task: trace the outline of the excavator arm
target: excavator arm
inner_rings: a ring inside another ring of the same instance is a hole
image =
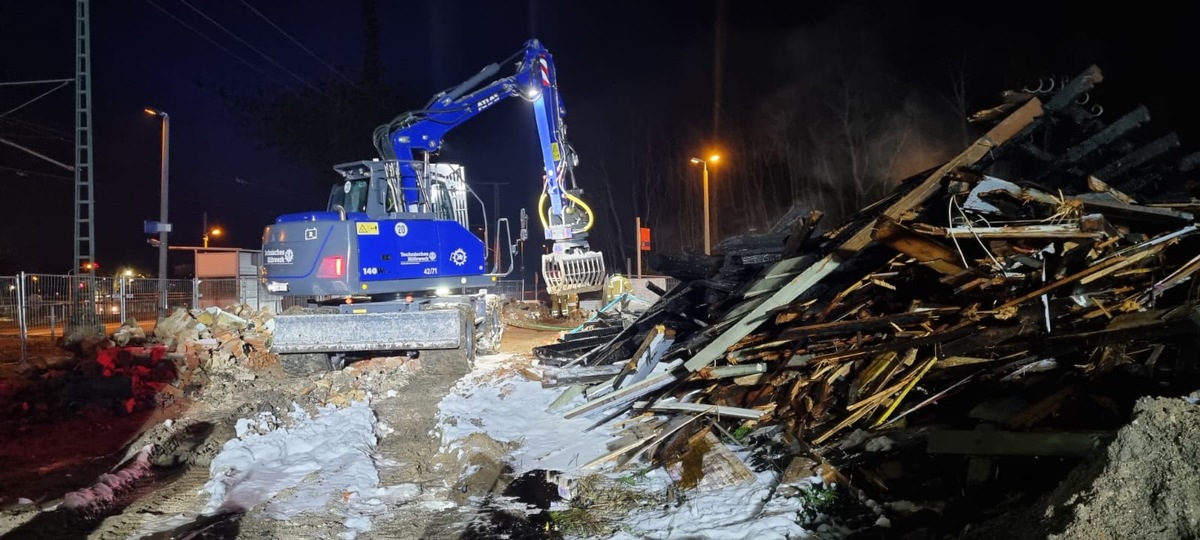
[[[578,158],[566,140],[565,111],[557,86],[555,65],[549,53],[537,39],[526,42],[523,49],[501,63],[490,64],[469,79],[434,96],[423,109],[406,112],[374,130],[374,143],[382,158],[400,160],[399,191],[406,211],[419,212],[426,201],[422,194],[428,188],[429,179],[424,177],[430,155],[439,151],[448,132],[505,99],[516,96],[530,104],[535,117],[543,161],[543,184],[537,210],[547,239],[553,241],[553,251],[543,256],[543,273],[550,294],[565,294],[601,290],[605,276],[602,253],[590,251],[586,238],[595,216],[580,197],[572,174]],[[516,69],[513,74],[497,79],[501,65],[516,61]]]

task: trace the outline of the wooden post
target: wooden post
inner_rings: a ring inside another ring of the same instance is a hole
[[[642,265],[641,242],[641,225],[640,216],[636,217],[635,238],[635,249],[637,260],[636,270],[637,269],[636,277],[641,278],[642,274]]]

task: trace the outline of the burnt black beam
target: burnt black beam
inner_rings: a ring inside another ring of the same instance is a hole
[[[1160,170],[1156,169],[1137,175],[1126,182],[1118,186],[1119,190],[1129,195],[1137,194],[1148,186],[1159,182],[1165,176]]]
[[[1094,85],[1103,81],[1101,70],[1094,65],[1088,68],[1060,90],[1052,99],[1045,104],[1044,110],[1048,112],[1056,112],[1064,109],[1071,104],[1083,94],[1091,90]]]
[[[1019,147],[1030,156],[1043,163],[1050,163],[1055,160],[1055,156],[1052,154],[1038,147],[1031,142],[1026,142]]]
[[[1141,106],[1128,113],[1104,129],[1071,148],[1064,154],[1063,161],[1069,164],[1073,164],[1088,156],[1095,151],[1117,140],[1133,130],[1148,122],[1150,118],[1148,110],[1145,106]]]
[[[1088,131],[1095,131],[1105,128],[1104,122],[1100,120],[1097,114],[1090,109],[1078,104],[1073,103],[1060,112],[1069,118],[1078,125]]]
[[[1200,163],[1200,152],[1196,152],[1184,157],[1180,162],[1178,168],[1179,171],[1184,173],[1189,172],[1197,167]]]
[[[1177,134],[1171,133],[1146,145],[1131,153],[1109,163],[1091,174],[1104,181],[1108,182],[1126,172],[1149,161],[1153,160],[1180,146],[1180,140]]]

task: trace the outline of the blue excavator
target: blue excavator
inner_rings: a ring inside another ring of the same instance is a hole
[[[340,179],[332,188],[325,210],[281,215],[263,231],[261,280],[271,295],[312,297],[308,307],[286,311],[276,317],[271,350],[300,365],[339,367],[348,354],[394,352],[417,356],[426,351],[460,351],[473,363],[475,354],[496,353],[504,327],[500,315],[500,298],[492,292],[498,280],[513,271],[518,243],[528,239],[526,211],[521,209],[519,240],[514,240],[509,220],[496,216],[494,235],[489,229],[485,206],[467,182],[465,169],[459,165],[430,161],[439,151],[448,132],[508,98],[520,98],[534,113],[544,166],[536,211],[546,239],[552,241],[552,250],[542,256],[542,273],[549,295],[568,295],[602,290],[607,278],[602,253],[590,249],[586,236],[594,223],[594,213],[583,201],[572,171],[579,160],[566,138],[565,110],[559,94],[553,57],[536,38],[504,62],[490,64],[469,79],[434,96],[423,108],[407,112],[376,128],[373,139],[379,158],[333,166]],[[469,220],[473,201],[484,219],[483,239],[473,233]],[[515,73],[497,78],[503,64],[515,63]],[[494,258],[489,266],[487,238],[494,239]],[[508,256],[507,270],[503,268],[504,251]]]

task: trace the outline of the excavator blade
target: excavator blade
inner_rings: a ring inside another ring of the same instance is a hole
[[[415,350],[456,348],[462,345],[460,333],[462,325],[459,312],[455,310],[427,310],[416,312],[349,314],[312,314],[280,315],[275,318],[276,325],[270,351],[280,354],[331,352],[357,352],[383,350]]]
[[[548,293],[556,295],[597,291],[604,289],[606,275],[602,253],[596,252],[588,252],[577,254],[563,254],[553,253],[542,256],[543,275],[546,281]]]

